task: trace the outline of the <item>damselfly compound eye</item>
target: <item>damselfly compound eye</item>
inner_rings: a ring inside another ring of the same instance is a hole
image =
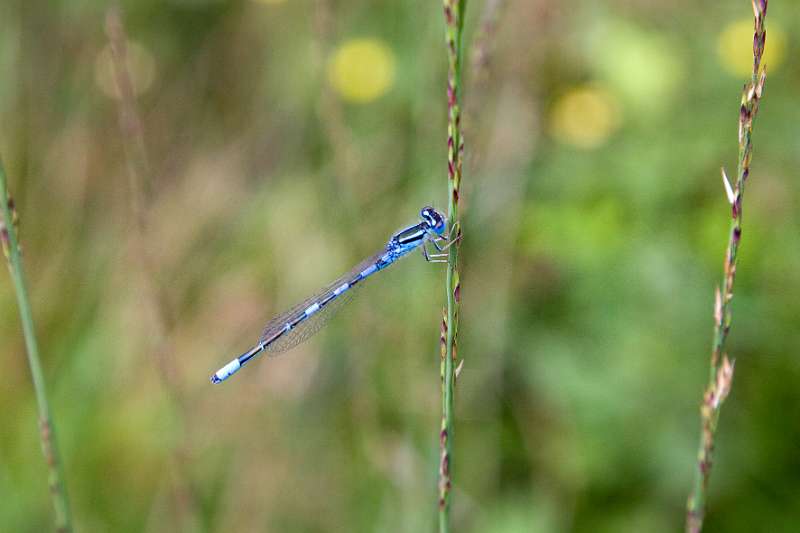
[[[441,235],[443,234],[446,226],[445,219],[443,215],[430,206],[426,206],[421,210],[420,215],[422,219],[436,234]]]

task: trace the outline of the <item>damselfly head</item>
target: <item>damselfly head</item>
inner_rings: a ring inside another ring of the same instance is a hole
[[[444,215],[437,211],[433,207],[427,206],[420,211],[420,216],[424,223],[434,232],[438,235],[441,235],[445,232],[446,224]]]

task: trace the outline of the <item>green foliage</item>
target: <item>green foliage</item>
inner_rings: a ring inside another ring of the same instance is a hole
[[[440,415],[438,348],[444,271],[413,256],[372,284],[318,337],[277,359],[259,361],[228,383],[212,388],[208,374],[255,341],[264,323],[377,249],[428,202],[445,209],[445,64],[440,3],[329,3],[177,0],[123,4],[126,31],[154,61],[154,81],[137,96],[150,163],[147,244],[175,326],[168,333],[169,358],[186,411],[176,410],[153,357],[153,322],[133,244],[126,164],[115,103],[97,84],[97,59],[105,45],[103,8],[96,2],[56,2],[47,11],[10,1],[0,7],[0,144],[16,202],[31,300],[77,531],[173,531],[195,522],[200,531],[431,531],[435,528]],[[508,2],[499,15],[485,89],[472,92],[470,46],[483,5],[471,2],[464,37],[466,155],[461,209],[465,239],[459,255],[463,288],[457,355],[466,361],[456,387],[457,469],[451,530],[468,532],[565,531],[674,531],[680,528],[696,456],[698,403],[706,382],[714,286],[719,279],[729,211],[718,167],[735,168],[739,75],[726,71],[716,41],[725,28],[748,15],[745,5],[627,4],[619,9],[580,2],[533,10],[527,2]],[[792,531],[797,519],[798,367],[800,259],[796,139],[798,71],[790,66],[799,14],[787,3],[772,3],[767,31],[788,35],[783,63],[773,61],[756,130],[728,353],[736,358],[736,380],[720,421],[706,523],[708,531]],[[10,531],[41,531],[52,524],[46,470],[38,450],[34,401],[11,283],[0,275],[0,494],[0,523]],[[327,60],[340,45],[354,38],[378,38],[394,53],[394,85],[368,104],[345,101],[327,81]],[[608,128],[593,147],[570,144],[570,127],[554,132],[553,112],[575,89],[585,89],[578,126]],[[632,51],[624,65],[668,66],[671,77],[660,84],[609,68],[608,54]],[[194,492],[191,507],[174,487],[179,470]],[[591,39],[616,31],[601,48]],[[617,120],[595,120],[608,110]]]

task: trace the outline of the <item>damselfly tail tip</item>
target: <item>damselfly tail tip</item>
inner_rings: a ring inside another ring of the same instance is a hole
[[[215,384],[220,383],[225,380],[241,368],[241,364],[238,358],[233,360],[213,374],[211,378],[211,382]]]

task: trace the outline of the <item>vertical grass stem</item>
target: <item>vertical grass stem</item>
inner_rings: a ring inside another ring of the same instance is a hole
[[[442,324],[441,362],[442,402],[442,419],[440,433],[439,498],[439,533],[449,532],[452,497],[452,461],[454,418],[454,389],[456,374],[458,320],[460,297],[460,281],[458,259],[459,241],[449,248],[446,281],[446,307]],[[448,62],[447,94],[448,120],[447,156],[448,180],[448,224],[452,238],[460,238],[461,231],[459,213],[460,185],[464,147],[461,120],[462,85],[461,80],[463,18],[467,0],[444,0],[445,31]]]
[[[766,38],[764,23],[767,9],[767,0],[751,0],[754,14],[753,57],[752,77],[744,87],[740,104],[738,135],[739,149],[736,182],[732,186],[723,168],[722,175],[726,195],[731,205],[732,218],[727,249],[724,264],[724,274],[721,288],[716,289],[714,311],[714,331],[710,364],[709,382],[705,390],[701,407],[701,431],[694,482],[687,504],[686,531],[690,533],[698,533],[702,530],[707,498],[707,492],[712,463],[716,431],[721,407],[731,388],[735,363],[729,359],[725,351],[725,344],[730,330],[732,319],[731,305],[739,249],[742,231],[742,210],[744,189],[749,175],[752,152],[751,138],[754,119],[758,111],[767,72],[762,62]]]
[[[41,444],[48,470],[49,491],[54,505],[56,531],[63,533],[72,531],[71,513],[65,486],[61,460],[58,449],[55,426],[51,417],[44,376],[40,362],[38,346],[22,263],[21,251],[17,231],[17,217],[13,202],[8,191],[6,173],[1,159],[0,162],[0,210],[2,210],[2,221],[0,221],[0,239],[11,277],[17,300],[31,375],[37,403]]]

